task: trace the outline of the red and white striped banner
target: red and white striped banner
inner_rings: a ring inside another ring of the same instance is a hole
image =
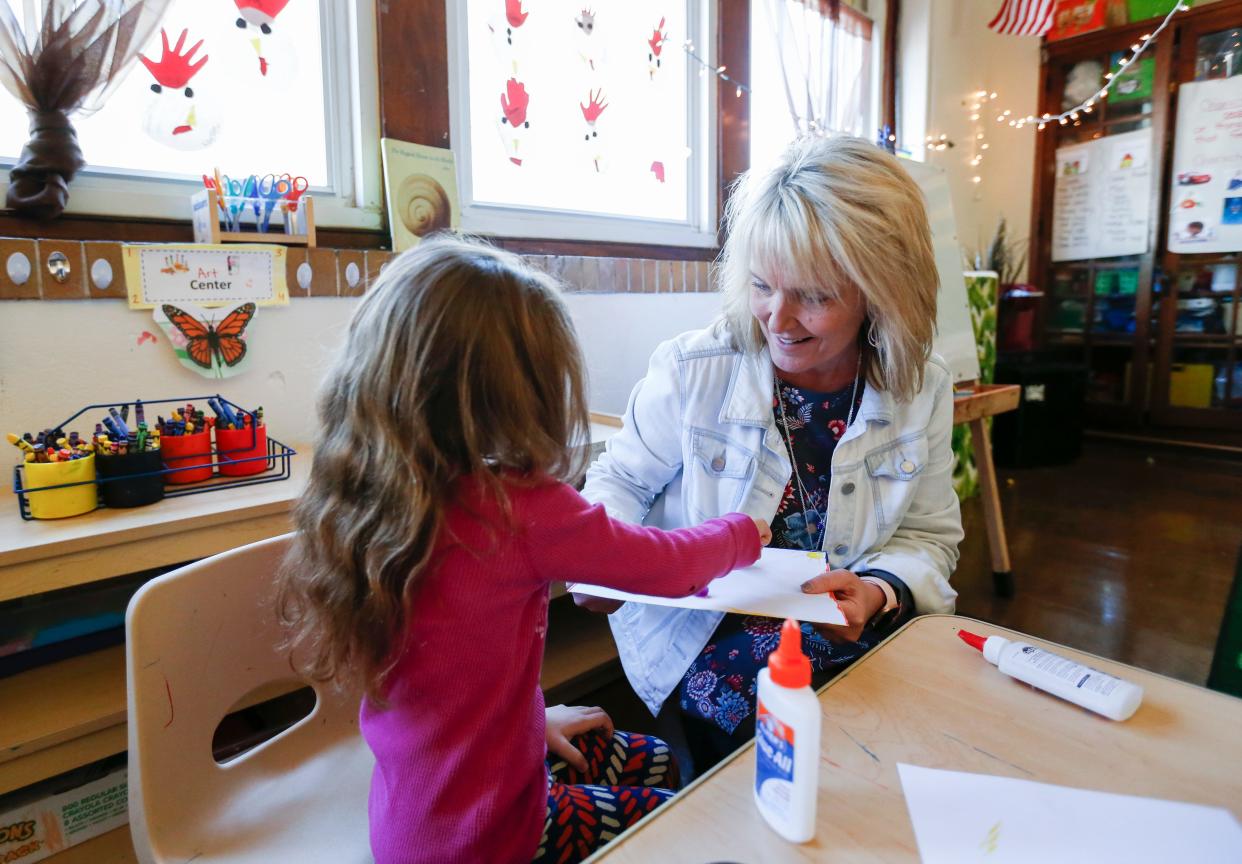
[[[1043,35],[1051,27],[1053,14],[1054,0],[1005,0],[995,18],[988,24],[989,28],[1001,34],[1020,35]]]

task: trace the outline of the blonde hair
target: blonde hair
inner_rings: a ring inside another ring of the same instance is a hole
[[[295,509],[296,541],[282,573],[278,606],[299,664],[310,677],[350,685],[362,682],[369,696],[381,705],[384,680],[399,657],[414,586],[425,572],[459,479],[476,476],[509,518],[506,483],[538,482],[541,475],[572,482],[584,468],[580,442],[589,428],[582,359],[556,282],[510,254],[477,242],[444,236],[429,238],[389,263],[354,313],[345,344],[319,390],[317,439],[309,485]]]
[[[752,271],[760,271],[784,287],[795,287],[825,299],[836,300],[842,285],[854,285],[860,292],[867,310],[860,335],[866,383],[907,401],[920,391],[935,328],[938,279],[923,194],[895,157],[863,139],[842,136],[805,138],[791,145],[773,169],[747,171],[735,184],[726,209],[728,236],[719,261],[725,324],[738,346],[754,354],[764,346],[762,331],[748,306]]]

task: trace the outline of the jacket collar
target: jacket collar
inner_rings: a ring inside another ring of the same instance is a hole
[[[732,373],[719,416],[719,422],[761,427],[766,427],[773,422],[773,383],[774,371],[766,345],[757,355],[739,351],[735,356]],[[890,393],[866,386],[856,419],[886,423],[892,422],[894,415],[894,404]]]

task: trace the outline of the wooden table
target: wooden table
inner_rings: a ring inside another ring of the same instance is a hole
[[[996,775],[1110,792],[1163,798],[1224,807],[1242,818],[1242,700],[958,616],[933,615],[916,618],[819,692],[823,716],[817,838],[801,847],[787,842],[766,826],[753,803],[754,747],[748,744],[643,823],[588,860],[613,864],[659,862],[862,862],[918,862],[917,847],[896,767],[897,763]],[[1115,723],[1019,683],[1001,673],[955,636],[959,627],[981,634],[1020,638],[1136,682],[1146,689],[1144,702],[1130,721]]]
[[[969,423],[974,455],[978,473],[993,573],[994,590],[998,596],[1011,597],[1014,590],[1012,569],[1007,545],[989,434],[985,421],[989,417],[1016,409],[1020,399],[1019,385],[976,385],[972,393],[954,396],[954,424]]]

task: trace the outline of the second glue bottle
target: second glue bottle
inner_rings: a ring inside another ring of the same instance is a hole
[[[801,647],[802,631],[796,621],[788,619],[783,623],[779,647],[769,655],[768,666],[759,672],[757,691],[755,801],[759,810],[771,827],[791,842],[806,842],[813,838],[815,832],[820,748],[821,708],[811,686],[811,666]]]

